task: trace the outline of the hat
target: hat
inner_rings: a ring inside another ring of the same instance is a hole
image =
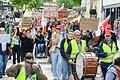
[[[106,29],[111,29],[112,27],[109,23],[106,27]]]
[[[75,20],[75,23],[78,24],[79,23],[78,20]]]
[[[40,28],[39,30],[37,30],[38,33],[42,33],[41,32]]]
[[[56,29],[60,29],[62,27],[59,25],[57,25]]]
[[[106,30],[105,33],[105,35],[110,36],[111,35],[111,31],[110,30]]]
[[[26,59],[33,59],[33,54],[31,52],[27,52],[29,53],[26,53],[25,58]]]

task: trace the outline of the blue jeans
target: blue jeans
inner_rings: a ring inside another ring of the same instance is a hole
[[[100,65],[101,65],[101,69],[104,79],[105,79],[107,71],[107,68],[113,63],[109,63],[101,62]]]
[[[4,54],[6,53],[4,51],[0,56],[0,75],[4,75],[2,74],[6,72],[5,71],[8,59],[8,55]]]
[[[62,62],[62,80],[69,80],[69,76],[70,76],[72,71],[71,68],[71,64],[69,64],[63,57]]]
[[[57,48],[55,52],[51,54],[52,66],[52,71],[53,77],[57,78],[55,77],[60,78],[62,77],[61,72],[62,74],[62,64],[61,66],[62,57],[60,53],[60,49]]]
[[[39,51],[42,52],[44,51],[44,44],[39,43],[38,46],[38,53]]]

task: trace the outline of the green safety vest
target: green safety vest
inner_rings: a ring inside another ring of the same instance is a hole
[[[68,43],[66,38],[65,40],[64,47],[65,53],[67,49],[68,47]]]
[[[12,32],[12,26],[10,24],[9,28],[8,26],[5,33],[7,34],[11,34]],[[8,32],[8,30],[9,30],[9,31]]]
[[[116,52],[116,47],[115,43],[112,44],[112,48],[111,48],[106,44],[104,42],[102,47],[104,52],[109,53],[107,57],[105,58],[101,58],[100,60],[101,62],[112,63],[113,61],[114,56],[117,51]]]
[[[13,48],[15,43],[14,38],[12,38],[11,44],[10,48]]]
[[[76,39],[72,40],[71,41],[72,50],[71,53],[70,58],[75,59],[77,54],[80,52],[79,49],[77,42],[74,40]],[[82,47],[81,52],[84,53],[86,52],[86,41],[82,40],[81,39],[82,43]]]
[[[28,78],[26,78],[26,74],[25,67],[22,67],[19,74],[18,75],[16,79],[17,80],[30,80],[28,76]],[[33,80],[36,80],[36,74],[35,74],[31,76],[35,79]]]

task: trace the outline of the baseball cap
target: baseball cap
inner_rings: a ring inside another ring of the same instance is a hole
[[[31,52],[27,52],[29,53],[26,53],[25,58],[26,59],[33,59],[33,54]]]
[[[105,36],[110,36],[111,35],[111,31],[110,30],[106,30],[105,32]]]

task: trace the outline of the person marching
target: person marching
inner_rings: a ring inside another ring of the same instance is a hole
[[[111,32],[108,30],[106,30],[104,35],[105,37],[106,38],[102,40],[98,47],[98,56],[100,63],[101,69],[103,74],[104,80],[106,75],[107,69],[112,63],[113,61],[113,59],[118,49],[116,45],[115,46],[115,42],[111,39]]]
[[[60,47],[58,46],[60,38],[60,27],[61,29],[60,25],[57,25],[56,30],[57,31],[52,34],[52,45],[49,51],[51,55],[52,67],[53,80],[56,80],[61,78],[61,62],[62,60],[60,52]]]
[[[19,52],[20,47],[19,44],[20,46],[19,33],[19,28],[17,26],[14,30],[14,32],[11,42],[11,46],[10,47],[12,48],[13,54],[13,64],[16,64],[16,54],[17,56],[17,62],[20,63],[20,50]]]
[[[86,51],[86,41],[80,39],[80,35],[81,37],[80,33],[81,34],[79,30],[75,30],[74,33],[74,39],[70,41],[70,43],[66,51],[67,52],[65,53],[70,55],[66,55],[66,58],[71,65],[72,69],[72,73],[74,77],[75,80],[79,80],[77,75],[76,72],[76,66],[75,65],[77,54],[81,53],[85,53]]]
[[[73,38],[73,32],[69,31],[71,32],[68,32],[67,37],[62,40],[60,47],[60,52],[63,59],[62,60],[62,80],[68,80],[71,73],[70,70],[71,72],[70,67],[70,66],[67,61],[65,56],[66,54],[67,56],[66,51],[70,42]],[[68,77],[68,78],[67,79],[67,77]]]
[[[0,77],[1,79],[4,74],[5,76],[5,70],[7,65],[8,59],[8,54],[9,56],[8,49],[10,45],[7,43],[5,42],[7,41],[0,43]],[[5,34],[5,29],[4,28],[0,28],[0,34],[3,34],[1,35]]]

